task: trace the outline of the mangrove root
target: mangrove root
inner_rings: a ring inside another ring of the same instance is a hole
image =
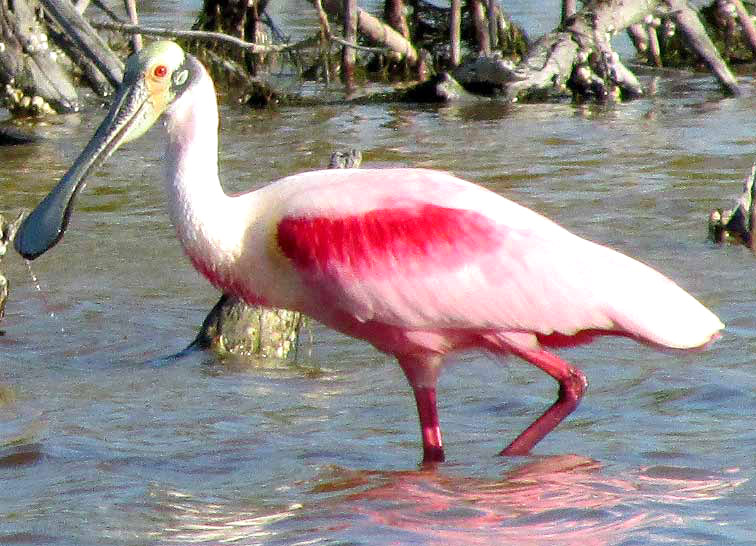
[[[754,231],[756,227],[754,205],[754,179],[756,175],[756,163],[754,163],[749,174],[744,181],[743,192],[737,200],[734,209],[715,209],[710,212],[708,230],[710,239],[718,244],[726,241],[743,244],[754,250]]]

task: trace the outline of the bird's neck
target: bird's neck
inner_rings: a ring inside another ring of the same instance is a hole
[[[165,155],[166,175],[166,185],[169,213],[183,247],[195,266],[217,285],[223,284],[243,234],[236,233],[234,216],[238,207],[234,199],[223,192],[218,176],[218,114],[215,91],[211,79],[207,77],[199,80],[193,88],[177,99],[166,113],[164,119],[167,142]]]

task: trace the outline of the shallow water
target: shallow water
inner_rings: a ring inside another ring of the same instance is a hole
[[[723,100],[709,77],[667,72],[656,83],[658,95],[619,106],[532,105],[509,107],[492,104],[439,108],[381,105],[252,112],[233,105],[223,106],[221,172],[229,191],[253,187],[285,174],[324,166],[331,151],[354,146],[363,150],[365,166],[412,165],[450,170],[542,212],[578,234],[610,245],[663,270],[717,312],[729,327],[722,339],[707,351],[687,355],[660,353],[626,340],[604,340],[562,354],[585,371],[592,385],[579,409],[527,457],[502,459],[494,455],[556,396],[553,381],[515,358],[500,365],[481,355],[462,355],[443,374],[438,395],[448,461],[433,471],[421,469],[417,421],[410,391],[396,363],[367,346],[315,325],[306,335],[297,364],[221,363],[206,353],[159,365],[153,360],[184,348],[218,296],[185,261],[163,210],[158,132],[125,147],[88,182],[64,242],[32,265],[42,288],[38,293],[21,258],[11,254],[2,261],[13,288],[0,340],[2,399],[16,398],[0,408],[1,544],[385,544],[408,543],[489,544],[751,544],[756,510],[756,399],[756,293],[752,282],[756,258],[743,248],[714,245],[706,241],[706,217],[711,208],[730,204],[753,160],[756,141],[755,96]],[[6,212],[34,206],[69,165],[100,119],[90,112],[49,128],[49,142],[0,150],[0,171]]]

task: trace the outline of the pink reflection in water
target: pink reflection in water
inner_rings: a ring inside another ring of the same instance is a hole
[[[316,485],[296,496],[302,500],[277,510],[269,510],[219,501],[208,503],[172,491],[162,506],[171,523],[159,531],[150,533],[151,537],[162,541],[188,543],[279,544],[357,543],[376,544],[442,544],[465,545],[494,544],[599,546],[633,538],[641,542],[654,530],[684,527],[687,523],[680,515],[680,504],[722,498],[744,482],[735,470],[714,474],[704,471],[666,467],[649,468],[621,477],[603,475],[601,464],[586,458],[575,456],[555,456],[526,464],[495,480],[454,475],[455,466],[400,472],[356,471],[333,466],[315,479]]]
[[[523,545],[540,544],[564,544],[590,546],[614,543],[649,526],[678,526],[683,524],[680,517],[659,506],[719,498],[744,481],[697,471],[680,472],[675,469],[659,468],[622,478],[602,476],[598,462],[576,456],[557,456],[527,464],[507,474],[503,480],[495,482],[455,476],[433,471],[384,474],[388,481],[385,485],[344,498],[344,510],[352,509],[365,516],[374,524],[409,532],[408,537],[429,543],[466,545],[507,543]]]

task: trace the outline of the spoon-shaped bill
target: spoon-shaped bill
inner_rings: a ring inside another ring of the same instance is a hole
[[[15,238],[14,247],[25,258],[31,260],[46,252],[62,238],[68,224],[76,197],[85,184],[86,178],[90,172],[99,166],[123,143],[136,138],[145,132],[154,121],[153,109],[148,99],[147,87],[142,78],[131,82],[124,80],[107,115],[83,151],[55,187],[23,222]]]

